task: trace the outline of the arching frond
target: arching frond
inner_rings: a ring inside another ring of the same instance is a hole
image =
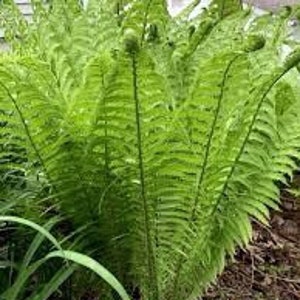
[[[50,7],[36,7],[32,25],[27,24],[22,40],[13,40],[16,48],[0,60],[0,187],[6,186],[4,199],[9,191],[17,192],[12,178],[21,171],[27,185],[31,177],[39,177],[31,183],[42,186],[31,190],[31,199],[41,200],[39,193],[45,184],[48,204],[57,206],[57,212],[67,217],[75,228],[87,227],[83,236],[86,251],[90,252],[121,280],[129,292],[137,291],[147,300],[196,299],[224,267],[226,255],[232,256],[237,246],[246,247],[251,237],[251,218],[267,223],[270,208],[278,208],[279,191],[276,182],[285,183],[295,167],[295,160],[299,158],[299,110],[298,72],[291,69],[299,63],[299,52],[295,53],[284,63],[275,45],[280,45],[282,39],[273,40],[279,31],[284,32],[285,17],[274,17],[267,34],[254,28],[266,19],[256,19],[247,11],[218,15],[215,7],[191,21],[183,18],[171,20],[164,1],[90,1],[85,10],[74,1],[54,1]],[[106,299],[113,298],[104,286],[98,294]]]

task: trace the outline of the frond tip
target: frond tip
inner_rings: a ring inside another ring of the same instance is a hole
[[[245,52],[252,52],[257,51],[261,49],[265,46],[266,41],[264,37],[260,35],[256,35],[252,34],[252,35],[247,36],[243,48]]]
[[[139,39],[138,35],[136,31],[130,28],[127,28],[124,33],[123,39],[124,39],[125,50],[129,53],[134,54],[132,53],[137,53],[139,50]]]
[[[292,68],[297,66],[300,62],[300,48],[298,48],[288,55],[284,62],[284,66],[287,70],[292,69]]]

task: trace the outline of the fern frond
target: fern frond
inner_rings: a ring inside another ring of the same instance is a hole
[[[165,38],[166,34],[167,27],[170,19],[167,8],[167,2],[163,0],[149,0],[145,1],[137,0],[138,1],[133,1],[128,5],[128,9],[125,13],[125,16],[122,25],[123,31],[129,28],[135,30],[139,38],[141,45],[146,41],[158,41]]]
[[[211,5],[216,5],[218,9],[219,16],[222,18],[224,18],[229,15],[231,14],[242,10],[242,6],[243,4],[241,0],[214,0]]]
[[[42,178],[40,185],[47,184],[46,195],[32,197],[46,199],[77,228],[87,224],[84,236],[86,249],[121,279],[130,293],[137,287],[143,298],[151,300],[195,299],[224,267],[226,255],[233,256],[236,246],[245,247],[251,238],[251,217],[267,223],[270,208],[278,208],[278,181],[285,183],[295,167],[295,159],[299,158],[299,113],[293,108],[299,106],[298,74],[292,71],[289,77],[284,76],[300,61],[298,51],[283,63],[272,40],[285,21],[282,16],[270,24],[270,34],[252,34],[255,23],[249,11],[231,13],[227,16],[212,9],[190,22],[185,19],[170,20],[165,1],[91,1],[84,10],[74,0],[65,4],[55,0],[52,7],[36,8],[34,23],[26,28],[26,38],[16,43],[21,47],[0,60],[0,95],[1,111],[0,146],[0,167],[1,181],[6,184],[11,172],[26,170],[26,180],[35,174]],[[104,286],[100,295],[112,299]]]

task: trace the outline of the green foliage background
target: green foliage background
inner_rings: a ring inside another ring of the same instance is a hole
[[[267,224],[270,208],[279,208],[279,183],[288,183],[299,157],[300,134],[299,113],[299,75],[295,67],[299,62],[299,49],[283,61],[281,48],[286,38],[286,22],[295,11],[286,9],[280,14],[253,18],[250,10],[242,10],[237,2],[217,1],[197,18],[190,20],[186,11],[174,19],[169,16],[165,1],[159,0],[115,2],[91,0],[85,11],[76,1],[53,1],[46,7],[35,0],[33,22],[28,25],[12,4],[2,4],[6,22],[6,37],[12,48],[11,52],[0,56],[0,179],[0,214],[16,214],[40,223],[50,222],[54,215],[62,217],[55,229],[67,249],[78,249],[99,261],[117,277],[131,295],[137,290],[145,300],[196,299],[224,268],[226,256],[233,256],[236,246],[245,247],[251,238],[251,217]],[[29,299],[37,299],[51,276],[58,288],[76,269],[58,269],[54,262],[47,272],[41,268],[37,290],[22,282],[23,289],[14,299],[21,299],[26,294]],[[21,249],[14,258],[18,264],[2,290],[7,300],[18,283],[19,262],[23,259],[25,245],[30,244],[25,240],[15,242]],[[87,289],[96,288],[101,299],[114,299],[115,295],[102,283],[95,285],[92,278]],[[13,234],[18,237],[26,234],[18,229]],[[76,273],[73,277],[79,286],[81,280]],[[49,250],[35,252],[36,258]]]

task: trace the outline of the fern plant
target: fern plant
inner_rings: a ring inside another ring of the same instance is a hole
[[[278,182],[285,183],[295,167],[295,159],[299,158],[300,127],[298,121],[300,112],[297,81],[298,73],[293,67],[299,63],[300,57],[298,49],[283,61],[280,54],[280,47],[284,40],[285,24],[290,12],[286,11],[279,15],[253,19],[250,10],[242,11],[237,2],[222,2],[222,10],[214,5],[191,21],[186,13],[173,20],[168,13],[165,1],[157,0],[120,2],[90,0],[85,10],[75,1],[53,1],[47,8],[33,1],[34,9],[33,23],[29,24],[18,18],[8,18],[7,40],[12,48],[12,52],[1,57],[0,68],[0,88],[1,118],[6,125],[0,128],[2,137],[15,137],[15,148],[25,149],[26,160],[17,164],[29,174],[36,174],[47,186],[47,203],[56,206],[58,213],[69,218],[75,229],[89,223],[83,235],[86,249],[118,278],[131,295],[135,290],[146,300],[196,299],[224,268],[226,255],[232,256],[237,245],[245,248],[251,238],[251,217],[267,224],[270,208],[278,208],[279,198]],[[42,195],[32,190],[31,197],[43,207]],[[113,297],[104,287],[98,292],[105,300]],[[269,18],[268,31],[261,31],[260,21]],[[12,169],[16,166],[10,162],[2,164],[4,170]],[[6,6],[8,15],[15,12]],[[3,155],[8,155],[6,148],[2,147]]]

